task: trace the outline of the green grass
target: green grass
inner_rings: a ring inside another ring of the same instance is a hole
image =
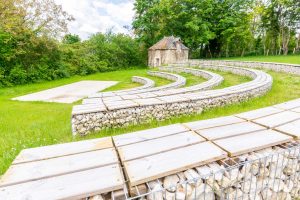
[[[272,90],[266,96],[248,101],[243,103],[210,110],[200,115],[183,116],[174,118],[161,122],[154,121],[147,124],[132,126],[124,128],[105,130],[83,138],[77,137],[72,137],[71,132],[70,118],[73,105],[65,104],[38,102],[25,102],[11,101],[10,99],[14,97],[82,80],[115,80],[121,82],[110,89],[123,89],[138,86],[130,82],[132,76],[146,76],[146,69],[138,69],[134,70],[103,73],[82,77],[77,76],[67,79],[14,87],[10,88],[0,89],[0,108],[1,112],[0,119],[0,174],[4,173],[15,157],[22,149],[66,142],[115,135],[133,131],[165,125],[180,122],[186,122],[196,120],[228,115],[271,105],[300,97],[300,77],[286,74],[271,72],[270,73],[274,78],[274,85]],[[224,76],[225,82],[220,87],[226,87],[250,80],[244,77],[233,75],[229,73],[216,72]],[[188,84],[190,85],[204,81],[197,77],[190,77],[191,75],[182,74],[188,78]],[[158,81],[158,85],[168,83],[168,81],[162,79],[149,77]]]
[[[286,56],[283,55],[279,56],[255,56],[243,57],[225,58],[221,58],[224,60],[233,60],[248,61],[252,61],[269,62],[285,63],[294,64],[300,64],[300,55],[288,55]]]
[[[224,81],[218,86],[213,89],[219,89],[228,87],[236,85],[242,83],[247,82],[252,80],[252,79],[246,76],[238,76],[233,74],[229,72],[225,72],[219,71],[209,70],[216,73],[220,75],[224,78]]]
[[[113,91],[117,90],[128,89],[136,87],[141,86],[141,84],[132,82],[131,79],[131,77],[126,76],[126,79],[124,79],[117,84],[102,91]],[[166,79],[153,76],[151,76],[147,74],[147,70],[141,70],[137,72],[136,76],[140,76],[148,78],[154,81],[156,87],[168,84],[170,84],[172,81]],[[119,80],[121,79],[117,79],[115,80]],[[134,76],[133,74],[132,76]]]
[[[186,78],[186,83],[185,87],[187,87],[198,84],[202,83],[206,81],[207,81],[207,80],[201,77],[192,75],[193,74],[185,73],[180,73],[178,74]]]

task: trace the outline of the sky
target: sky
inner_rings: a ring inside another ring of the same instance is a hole
[[[81,39],[87,39],[91,35],[98,32],[105,32],[109,29],[113,28],[113,32],[120,33],[128,33],[128,30],[122,27],[125,25],[131,25],[134,16],[133,5],[133,0],[55,0],[56,4],[62,5],[64,11],[65,11],[72,15],[75,19],[75,21],[69,23],[69,31],[70,33],[79,35]]]

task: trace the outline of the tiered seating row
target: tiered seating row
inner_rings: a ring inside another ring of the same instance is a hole
[[[203,65],[207,64],[212,65],[227,65],[240,67],[244,67],[262,69],[266,69],[279,72],[283,72],[287,73],[300,75],[300,65],[283,63],[262,62],[248,61],[240,61],[220,60],[189,60],[189,62],[179,63],[173,64],[171,65],[180,66],[185,66]]]
[[[299,181],[300,165],[299,160],[300,144],[296,142],[299,138],[298,126],[290,126],[300,120],[300,98],[286,103],[235,115],[181,124],[177,124],[111,137],[23,150],[18,156],[0,181],[0,199],[76,199],[94,196],[95,199],[132,199],[128,196],[139,196],[149,200],[156,199],[175,199],[171,196],[185,196],[183,199],[204,198],[213,199],[224,196],[228,199],[245,198],[249,199],[249,195],[259,199],[266,199],[265,188],[272,196],[285,194],[282,199],[291,199],[291,197],[298,197],[300,188]],[[295,129],[285,129],[282,134],[279,129],[289,126]],[[269,127],[269,120],[273,125]],[[129,181],[125,184],[125,177]],[[280,116],[284,121],[279,121]]]
[[[118,93],[129,92],[140,90],[151,88],[155,86],[155,82],[152,80],[148,78],[144,77],[137,76],[133,76],[132,78],[132,82],[138,83],[142,84],[142,86],[128,89],[121,90],[109,92],[100,92],[92,95],[90,96],[94,96],[95,95],[96,97],[101,96],[113,96]]]
[[[138,90],[133,93],[114,93],[119,97],[113,96],[115,97],[107,97],[89,98],[83,100],[82,104],[101,104],[104,102],[109,102],[119,100],[127,100],[140,98],[144,99],[145,98],[149,98],[165,96],[170,95],[180,94],[197,91],[207,90],[212,88],[222,83],[223,79],[223,77],[217,74],[210,72],[202,70],[189,68],[182,68],[166,67],[163,67],[159,68],[161,71],[182,72],[188,73],[208,79],[206,82],[191,86],[190,87],[165,89],[163,86],[163,90],[156,90],[160,88],[161,87],[153,88],[155,91],[146,90],[148,91],[146,92],[143,90]],[[93,97],[97,96],[93,95]]]
[[[126,95],[134,95],[140,93],[152,92],[156,91],[165,90],[173,88],[177,88],[185,85],[186,81],[186,79],[180,75],[163,72],[153,71],[148,71],[147,73],[152,76],[154,76],[164,78],[173,81],[172,83],[157,87],[145,88],[135,88],[127,90],[123,90],[108,92],[97,93],[89,96],[89,98],[104,98],[102,99],[108,98],[112,98],[117,96]]]
[[[168,95],[175,94],[179,94],[197,91],[207,90],[219,85],[220,84],[221,84],[224,79],[223,77],[215,73],[198,69],[189,68],[179,67],[174,67],[170,66],[172,67],[159,67],[159,70],[163,71],[167,71],[179,73],[185,72],[183,73],[193,74],[191,75],[202,77],[208,80],[208,81],[188,87],[171,90],[168,90]],[[165,96],[165,94],[163,92],[162,94],[158,93],[157,96]]]
[[[240,74],[254,78],[253,81],[235,86],[230,87],[223,89],[203,91],[196,91],[171,95],[166,95],[162,96],[145,98],[137,97],[131,99],[125,100],[120,97],[115,97],[108,99],[100,99],[97,104],[84,105],[74,106],[72,114],[72,129],[74,134],[79,134],[83,135],[87,134],[91,131],[95,130],[97,131],[107,127],[117,127],[126,126],[133,123],[142,123],[153,119],[162,120],[170,117],[184,114],[199,113],[204,109],[221,106],[245,100],[265,94],[272,87],[272,77],[261,71],[250,69],[222,66],[218,66],[217,68],[229,71],[233,73]],[[215,69],[215,66],[206,66],[206,68],[211,68]]]

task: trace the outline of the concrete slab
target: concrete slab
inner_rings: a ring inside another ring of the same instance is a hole
[[[227,125],[243,122],[246,121],[237,117],[231,116],[225,116],[227,117],[222,117],[205,120],[202,120],[193,122],[185,123],[184,125],[192,130],[198,130],[210,128]]]
[[[244,134],[248,133],[262,130],[266,129],[265,127],[257,125],[257,124],[249,122],[241,122],[243,123],[239,123],[222,126],[195,131],[203,137],[208,139],[209,140],[214,140],[226,138],[230,137]]]
[[[201,143],[184,147],[162,153],[149,156],[143,158],[130,161],[123,163],[130,182],[130,186],[134,186],[142,183],[160,178],[183,171],[187,169],[209,163],[226,157],[226,153],[215,145],[210,142],[203,142]]]
[[[300,113],[300,107],[299,107],[297,108],[296,108],[291,111],[296,112]]]
[[[287,110],[295,108],[300,107],[300,98],[293,100],[286,102],[285,102],[281,104],[274,105],[274,107],[282,109]]]
[[[263,130],[265,131],[260,131],[247,134],[214,141],[214,143],[220,147],[228,152],[230,156],[235,156],[255,151],[256,150],[260,150],[269,147],[288,142],[292,140],[292,137],[289,136],[272,130]]]
[[[163,137],[164,137],[188,131],[188,129],[184,126],[180,124],[173,124],[173,125],[158,127],[159,128],[148,129],[144,130],[116,136],[113,137],[114,143],[116,147],[124,146],[127,145],[139,142],[141,142],[158,138]]]
[[[261,118],[252,121],[254,122],[261,125],[265,126],[269,128],[273,128],[278,126],[283,125],[290,122],[294,121],[298,119],[300,119],[300,113],[293,112],[289,111],[285,111],[283,112],[271,115]]]
[[[68,103],[72,103],[92,94],[105,89],[114,85],[118,83],[119,82],[113,81],[80,81],[74,83],[54,88],[34,93],[14,98],[12,99],[14,100],[25,101],[42,101],[47,102]]]
[[[138,159],[148,156],[157,154],[180,148],[191,145],[206,141],[205,140],[205,139],[198,135],[194,132],[190,131],[186,132],[184,132],[173,135],[165,136],[167,137],[162,137],[135,143],[132,144],[119,147],[118,150],[119,155],[122,162]]]
[[[263,108],[255,110],[254,110],[247,112],[241,113],[236,115],[234,115],[243,119],[250,120],[252,120],[267,116],[281,112],[282,112],[282,110],[274,107],[265,107],[267,108]]]
[[[278,127],[276,127],[276,130],[280,131],[284,133],[292,136],[296,138],[296,139],[300,139],[300,120],[296,120],[296,121],[291,122]]]

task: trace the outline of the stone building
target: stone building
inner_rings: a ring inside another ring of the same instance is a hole
[[[180,38],[177,38],[173,36],[169,36],[171,37],[165,37],[157,43],[148,49],[148,65],[153,67],[165,65],[174,63],[182,61],[186,61],[188,60],[188,56],[189,50],[182,42]]]

